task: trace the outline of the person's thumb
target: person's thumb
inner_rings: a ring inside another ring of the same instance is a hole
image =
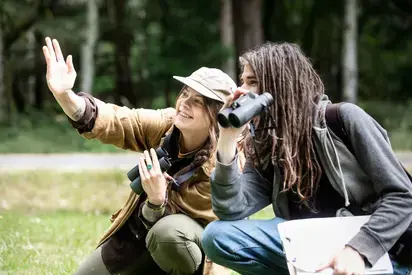
[[[324,270],[328,268],[333,268],[334,262],[334,258],[331,258],[331,259],[326,262],[325,262],[321,264],[317,267],[316,272],[319,272]]]

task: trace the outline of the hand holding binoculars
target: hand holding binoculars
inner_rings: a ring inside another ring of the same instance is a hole
[[[224,128],[232,127],[237,128],[241,127],[254,117],[265,111],[273,102],[273,98],[271,94],[266,92],[260,95],[250,92],[249,92],[234,101],[230,107],[224,109],[218,113],[218,123]]]

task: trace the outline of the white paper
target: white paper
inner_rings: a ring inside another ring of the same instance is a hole
[[[354,216],[352,217],[318,218],[312,219],[305,219],[289,221],[284,222],[278,225],[279,232],[289,266],[290,273],[299,275],[320,274],[333,274],[332,269],[327,269],[321,272],[316,273],[315,271],[318,266],[328,261],[336,253],[343,248],[347,242],[358,233],[361,226],[369,220],[370,216]],[[387,253],[372,267],[365,270],[365,274],[393,274],[392,264]]]

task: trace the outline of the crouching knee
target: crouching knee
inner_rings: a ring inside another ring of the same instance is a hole
[[[215,221],[207,225],[202,235],[202,246],[205,253],[208,258],[215,263],[223,265],[230,255],[230,242],[231,236],[233,229],[229,222],[221,221]]]
[[[194,274],[202,265],[203,256],[199,241],[199,245],[193,236],[193,226],[189,226],[186,228],[182,228],[178,225],[186,224],[193,225],[184,217],[171,217],[163,219],[153,226],[146,237],[146,245],[153,259],[161,269],[170,274]],[[175,222],[174,226],[170,221]],[[201,233],[199,231],[199,239]],[[168,222],[164,221],[171,220]]]

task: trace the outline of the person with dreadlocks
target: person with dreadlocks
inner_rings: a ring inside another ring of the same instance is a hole
[[[388,141],[386,131],[370,116],[356,104],[344,103],[338,110],[342,125],[351,145],[351,149],[329,128],[325,116],[331,103],[324,91],[324,85],[308,59],[297,45],[288,43],[267,43],[243,54],[240,58],[242,84],[228,100],[223,108],[231,106],[232,102],[249,91],[258,94],[269,92],[273,97],[274,101],[267,111],[254,118],[250,126],[255,128],[254,134],[248,133],[244,140],[244,149],[246,153],[246,161],[241,174],[237,165],[236,138],[248,125],[238,128],[221,128],[217,148],[217,164],[211,176],[212,200],[213,210],[220,220],[209,223],[202,235],[202,245],[206,254],[212,261],[243,274],[289,274],[278,231],[277,225],[285,220],[321,217],[330,217],[356,214],[349,206],[355,206],[371,215],[370,219],[351,240],[324,265],[319,266],[318,272],[330,267],[337,274],[363,274],[366,267],[374,265],[388,250],[392,258],[395,274],[406,274],[412,270],[407,267],[412,258],[405,257],[406,261],[402,265],[393,249],[411,227],[412,217],[412,184],[396,157]],[[266,220],[244,219],[272,203],[276,218]],[[411,243],[410,239],[402,244],[410,249]]]

